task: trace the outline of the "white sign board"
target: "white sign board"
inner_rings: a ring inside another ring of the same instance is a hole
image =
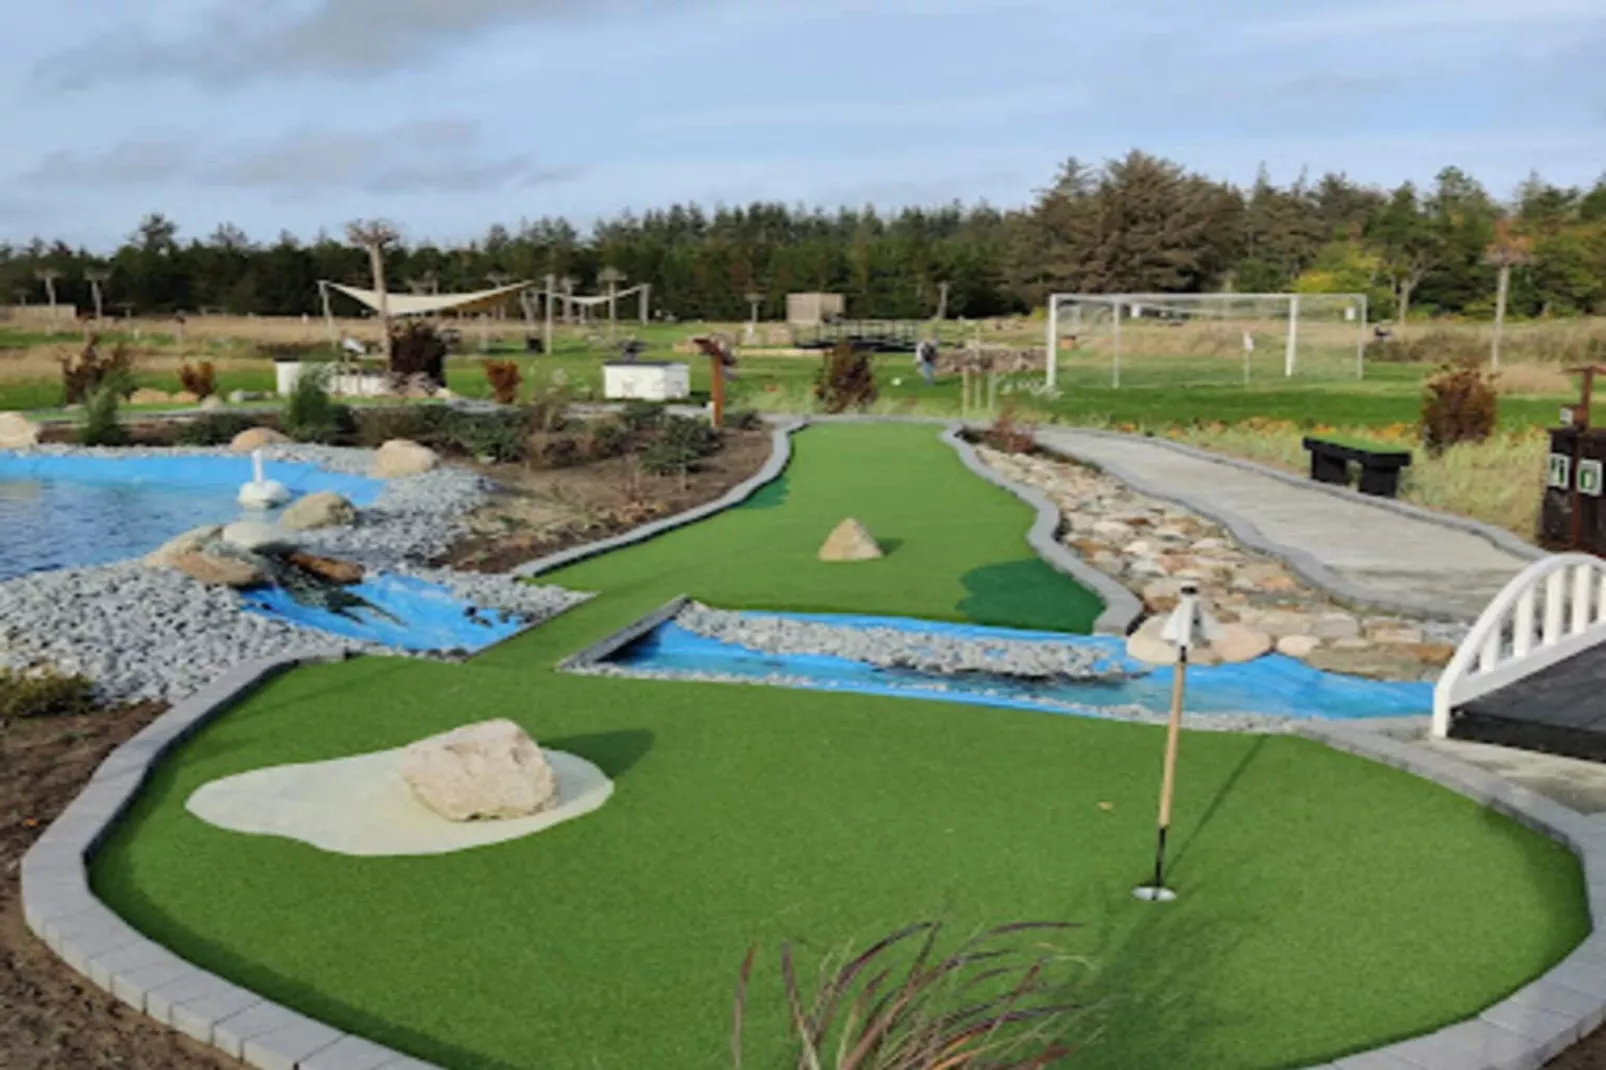
[[[1550,488],[1568,490],[1571,467],[1571,458],[1565,454],[1551,453],[1549,459],[1548,477],[1547,484]]]
[[[1593,459],[1585,459],[1580,461],[1578,466],[1577,481],[1578,490],[1585,495],[1596,497],[1602,496],[1602,461]]]

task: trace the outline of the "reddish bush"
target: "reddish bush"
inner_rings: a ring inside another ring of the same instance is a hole
[[[1495,431],[1498,414],[1498,395],[1492,373],[1474,361],[1468,360],[1445,366],[1426,383],[1421,420],[1422,440],[1431,452],[1437,453],[1460,442],[1485,440]]]
[[[1031,453],[1036,450],[1035,430],[1032,426],[1019,424],[1016,409],[1013,404],[1007,404],[996,418],[992,427],[981,434],[984,444],[997,451],[1013,454],[1024,454]]]
[[[133,370],[134,366],[134,354],[124,343],[118,342],[109,354],[101,352],[99,335],[92,335],[80,354],[67,354],[58,358],[62,368],[65,404],[82,404],[105,383],[115,383],[117,392],[125,397],[135,389]]]
[[[214,395],[216,391],[215,368],[211,361],[202,361],[193,366],[186,360],[177,370],[182,390],[190,393],[201,399]]]
[[[503,405],[512,405],[517,403],[522,382],[522,376],[518,363],[512,360],[484,360],[482,364],[495,401]]]
[[[865,409],[878,398],[870,353],[854,348],[850,341],[842,340],[826,355],[815,389],[815,396],[821,401],[827,412],[839,413],[851,408]]]

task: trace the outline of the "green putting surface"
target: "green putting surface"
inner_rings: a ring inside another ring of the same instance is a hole
[[[963,929],[1028,918],[1080,922],[1062,944],[1085,961],[1076,974],[1078,1056],[1069,1064],[1106,1070],[1298,1067],[1438,1027],[1496,1001],[1564,956],[1589,928],[1577,864],[1568,852],[1507,819],[1410,776],[1294,738],[1192,732],[1184,738],[1173,848],[1176,904],[1150,906],[1128,895],[1149,873],[1163,732],[1152,727],[1025,712],[764,687],[572,677],[551,671],[556,661],[683,592],[717,605],[891,613],[1036,626],[1084,627],[1098,603],[1053,572],[1010,583],[973,577],[1021,563],[1030,510],[967,473],[931,428],[826,425],[803,432],[787,483],[737,511],[549,578],[602,597],[464,666],[376,658],[303,669],[277,680],[193,738],[162,766],[94,866],[95,889],[133,924],[187,958],[298,1010],[452,1068],[705,1070],[728,1065],[729,1008],[738,965],[752,941],[763,946],[750,1012],[748,1066],[787,1066],[776,962],[781,940],[795,940],[807,962],[929,916]],[[325,854],[295,842],[225,833],[188,815],[183,800],[209,780],[260,767],[371,752],[497,715],[519,720],[541,743],[590,758],[618,782],[603,810],[521,841],[441,857],[364,860]],[[813,560],[820,539],[845,515],[857,516],[893,549],[882,562],[824,567]]]

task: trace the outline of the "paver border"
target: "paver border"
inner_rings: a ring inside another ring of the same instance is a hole
[[[255,660],[237,665],[163,714],[117,748],[97,768],[88,783],[24,855],[20,867],[21,898],[26,926],[68,965],[135,1010],[263,1070],[432,1070],[431,1065],[313,1020],[191,964],[136,930],[95,896],[89,882],[88,864],[131,804],[160,760],[173,748],[270,679],[297,665],[346,660],[343,651],[324,654]]]
[[[1127,587],[1095,568],[1065,547],[1057,538],[1063,518],[1061,512],[1041,490],[1009,479],[983,462],[972,445],[962,437],[963,425],[954,423],[942,434],[942,441],[953,447],[967,469],[984,480],[1008,491],[1034,509],[1037,517],[1025,538],[1031,548],[1048,564],[1098,595],[1106,606],[1094,623],[1094,633],[1125,636],[1145,613],[1142,603]]]
[[[1075,462],[1091,464],[1146,496],[1178,504],[1227,528],[1240,544],[1280,559],[1308,582],[1356,610],[1380,612],[1403,612],[1424,618],[1470,622],[1477,615],[1446,609],[1426,599],[1403,597],[1385,598],[1346,579],[1306,550],[1281,543],[1264,534],[1251,520],[1213,504],[1204,493],[1160,487],[1127,469],[1125,465],[1099,460],[1083,460],[1067,445],[1057,446],[1038,435],[1039,447]],[[1398,502],[1385,505],[1352,491],[1309,481],[1267,467],[1154,438],[1067,426],[1040,430],[1059,430],[1119,441],[1133,441],[1154,445],[1205,461],[1224,464],[1296,486],[1376,506],[1423,521],[1457,529],[1485,538],[1500,548],[1531,562],[1545,554],[1510,535],[1473,521]],[[1501,533],[1509,543],[1493,538]]]

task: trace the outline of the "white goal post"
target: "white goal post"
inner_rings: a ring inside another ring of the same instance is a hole
[[[1249,384],[1258,375],[1363,377],[1368,327],[1368,297],[1357,293],[1142,293],[1108,294],[1056,293],[1048,297],[1046,335],[1046,385],[1057,388],[1061,377],[1061,352],[1068,340],[1080,371],[1091,371],[1108,356],[1107,372],[1111,386],[1122,387],[1123,368],[1161,374],[1168,383],[1207,380],[1186,378],[1203,372],[1212,381],[1237,380]],[[1161,326],[1181,329],[1165,333],[1149,329]],[[1273,363],[1280,352],[1280,370]]]

